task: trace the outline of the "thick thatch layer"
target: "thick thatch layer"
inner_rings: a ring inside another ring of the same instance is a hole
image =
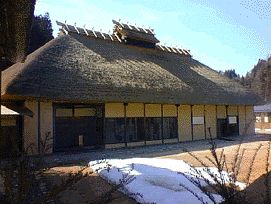
[[[257,103],[257,97],[237,83],[226,78],[220,75],[215,71],[188,56],[171,53],[155,49],[140,48],[135,46],[130,46],[117,42],[104,40],[74,33],[59,37],[51,41],[27,57],[25,64],[18,63],[3,72],[3,79],[2,94],[6,99],[11,98],[25,98],[30,97],[54,100],[81,102],[135,102],[158,103],[187,104],[253,104]]]

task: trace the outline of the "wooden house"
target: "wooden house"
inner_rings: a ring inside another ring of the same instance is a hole
[[[256,132],[263,133],[267,133],[271,134],[271,103],[269,104],[268,104],[257,106],[254,107],[254,111],[256,116],[256,120],[255,125]]]
[[[161,46],[152,29],[144,29],[114,21],[114,34],[108,34],[86,29],[57,22],[60,27],[60,36],[45,45],[28,56],[24,64],[18,63],[3,72],[2,83],[2,97],[8,105],[19,103],[32,112],[33,116],[22,115],[23,130],[22,135],[24,148],[34,144],[37,152],[41,151],[41,143],[48,134],[52,136],[50,152],[63,151],[71,149],[94,148],[111,148],[170,143],[206,139],[210,138],[209,127],[213,138],[249,134],[254,134],[254,118],[253,105],[258,103],[258,98],[252,93],[237,83],[221,75],[216,71],[194,59],[188,50]]]

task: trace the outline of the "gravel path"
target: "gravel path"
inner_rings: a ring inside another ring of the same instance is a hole
[[[136,157],[160,157],[170,155],[183,153],[185,148],[191,151],[199,151],[208,150],[210,146],[208,140],[201,140],[199,141],[194,141],[172,144],[155,145],[130,148],[112,149],[88,150],[83,150],[79,152],[70,152],[56,153],[44,156],[43,158],[46,166],[50,166],[70,164],[76,163],[87,164],[88,162],[93,160],[118,158],[122,159]],[[232,138],[227,138],[227,140],[215,139],[215,144],[216,142],[218,148],[227,147],[227,146],[238,145],[242,140],[242,143],[248,143],[258,141],[268,141],[271,135],[255,135],[253,136],[238,137]]]

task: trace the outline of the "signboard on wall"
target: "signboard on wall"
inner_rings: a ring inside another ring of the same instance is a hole
[[[193,121],[192,119],[193,125],[199,125],[204,124],[204,117],[193,117]]]
[[[237,124],[237,117],[235,116],[230,116],[228,117],[229,123],[230,124]]]

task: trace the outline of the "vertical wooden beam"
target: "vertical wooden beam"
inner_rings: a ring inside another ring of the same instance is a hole
[[[191,130],[192,142],[194,140],[194,136],[193,123],[193,105],[190,105],[191,111]]]
[[[226,122],[227,120],[226,127],[226,136],[228,136],[229,128],[229,124],[228,111],[228,105],[226,105]]]
[[[145,107],[146,109],[145,104],[144,102],[144,117],[143,121],[144,131],[144,145],[146,145],[146,114]]]
[[[53,136],[52,134],[53,138],[53,145],[52,143],[53,152],[57,151],[56,150],[55,146],[56,144],[56,133],[55,129],[56,125],[55,122],[56,124],[56,105],[52,103],[53,109]]]
[[[105,104],[101,105],[104,107],[102,107],[103,115],[103,123],[102,138],[102,144],[105,149],[106,137],[105,132],[106,128],[106,124],[105,113]]]
[[[238,135],[240,135],[240,128],[239,115],[239,105],[237,105],[237,116],[238,130]]]
[[[205,139],[207,139],[206,130],[206,118],[205,114],[206,110],[205,108],[206,108],[204,104],[204,129]]]
[[[180,104],[179,106],[179,104],[175,104],[177,113],[177,131],[176,129],[177,132],[178,142],[180,142],[179,135],[179,123],[178,119],[179,117],[179,113],[178,112]]]
[[[18,116],[17,117],[17,122],[16,120],[17,125],[16,123],[18,130],[19,142],[18,146],[19,144],[19,152],[23,152],[24,150],[23,146],[24,142],[23,131],[24,131],[23,122],[24,116],[20,115]]]
[[[126,113],[127,115],[126,110],[128,103],[124,103],[123,106],[124,104],[124,126],[125,124],[124,129],[124,135],[125,139],[124,137],[125,143],[125,147],[127,147],[127,117]]]
[[[163,104],[161,104],[161,134],[162,144],[164,144],[164,127],[163,114]]]
[[[38,147],[38,154],[42,153],[39,151],[41,151],[40,147],[41,143],[40,145],[41,141],[41,134],[40,119],[40,100],[38,100],[38,114],[37,115],[38,119],[37,124],[38,122],[38,133],[37,137]]]
[[[244,106],[245,110],[245,120],[244,131],[244,135],[248,134],[247,133],[248,126],[247,125],[247,118],[246,109],[246,105]],[[261,123],[262,123],[262,122],[261,121]]]
[[[217,109],[217,105],[215,105],[216,109],[215,107],[215,118],[216,122],[215,120],[216,124],[216,137],[218,137],[218,125],[217,118],[218,120],[217,115],[217,111],[218,113]]]

